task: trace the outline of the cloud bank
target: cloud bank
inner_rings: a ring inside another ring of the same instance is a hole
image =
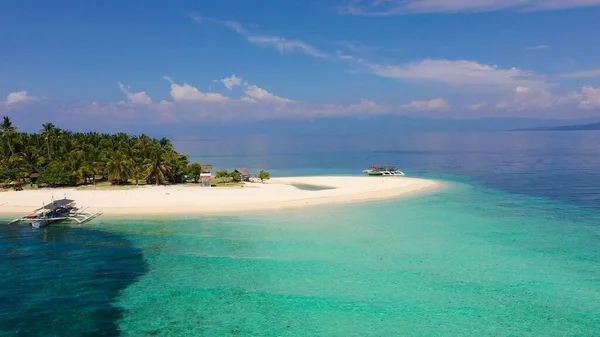
[[[335,7],[340,14],[349,15],[382,16],[404,15],[426,13],[476,13],[498,11],[510,11],[523,12],[544,11],[563,10],[575,8],[593,7],[600,6],[600,0],[490,0],[343,0],[341,5]]]

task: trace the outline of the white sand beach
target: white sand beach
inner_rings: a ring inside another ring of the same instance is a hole
[[[46,189],[18,191],[11,191],[0,193],[0,214],[9,214],[26,213],[50,201],[65,198],[74,199],[78,205],[102,210],[105,215],[154,215],[223,213],[272,210],[329,204],[341,204],[393,198],[426,191],[442,185],[438,182],[432,180],[402,177],[359,177],[337,176],[274,178],[265,183],[246,183],[244,187],[215,187],[209,188],[191,184],[167,186],[144,186],[128,189],[90,189],[80,190],[72,188]],[[330,187],[329,189],[315,190],[300,189],[292,184],[299,184]]]

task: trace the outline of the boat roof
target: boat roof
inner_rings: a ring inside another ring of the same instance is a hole
[[[60,207],[64,207],[74,202],[74,200],[70,199],[59,199],[61,200],[56,200],[51,203],[48,204],[43,206],[42,208],[51,209],[59,208]]]
[[[395,166],[377,166],[373,165],[372,168],[383,169],[394,169],[397,167]]]

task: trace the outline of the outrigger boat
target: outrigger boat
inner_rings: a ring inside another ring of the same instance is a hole
[[[45,227],[52,223],[67,220],[73,220],[80,224],[87,222],[101,215],[101,211],[93,212],[88,212],[86,207],[81,209],[76,206],[74,200],[69,199],[65,199],[57,200],[45,205],[22,217],[12,220],[8,225],[19,222],[30,222],[33,228],[38,228]]]
[[[371,166],[371,168],[369,169],[363,170],[363,174],[364,172],[370,176],[404,176],[405,174],[398,168],[394,166]]]

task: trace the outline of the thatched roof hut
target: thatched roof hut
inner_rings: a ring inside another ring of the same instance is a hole
[[[251,177],[251,175],[247,168],[238,168],[234,171],[239,175],[241,180],[244,181],[249,181]]]

